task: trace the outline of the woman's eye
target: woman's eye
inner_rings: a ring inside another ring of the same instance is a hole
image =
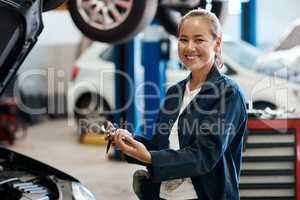
[[[198,43],[204,42],[204,40],[202,39],[195,39],[195,42]]]
[[[188,40],[184,38],[180,38],[179,41],[182,42],[187,42]]]

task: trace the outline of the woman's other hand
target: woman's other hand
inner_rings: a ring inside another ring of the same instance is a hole
[[[127,130],[123,129],[117,129],[116,134],[114,138],[114,140],[116,144],[124,154],[146,163],[151,163],[151,155],[144,145],[144,144],[141,143],[135,140],[132,136]]]

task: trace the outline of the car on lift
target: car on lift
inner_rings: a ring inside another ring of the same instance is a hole
[[[75,117],[77,122],[81,119],[93,119],[97,118],[100,122],[107,119],[111,120],[113,117],[113,112],[115,108],[115,67],[113,57],[113,46],[104,43],[94,42],[79,58],[75,63],[72,70],[72,75],[68,93],[68,109],[69,115]],[[256,48],[242,41],[238,41],[226,40],[223,45],[223,59],[224,65],[221,71],[234,79],[238,82],[245,93],[247,101],[252,101],[254,109],[264,109],[268,107],[272,109],[290,109],[294,108],[300,112],[300,96],[299,94],[300,88],[299,84],[296,84],[281,77],[272,76],[255,71],[255,66],[257,58],[262,56],[262,52]],[[182,68],[169,66],[166,73],[166,79],[167,87],[187,77],[189,71]],[[143,77],[143,67],[139,65],[138,70],[139,77]],[[172,55],[177,55],[177,52],[173,52]],[[178,61],[178,57],[172,58]],[[171,64],[174,64],[174,60],[172,60]]]
[[[155,16],[160,20],[160,22],[170,34],[176,35],[178,23],[182,15],[186,13],[190,9],[199,7],[206,8],[211,7],[211,11],[215,13],[222,22],[227,14],[228,0],[113,0],[115,1],[107,0],[68,0],[68,9],[75,24],[84,35],[94,40],[109,43],[118,43],[127,41],[145,28],[152,21]]]

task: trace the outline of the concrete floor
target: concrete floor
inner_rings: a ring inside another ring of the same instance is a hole
[[[129,164],[125,162],[113,161],[108,160],[105,153],[105,146],[87,145],[79,144],[74,125],[68,125],[68,120],[56,120],[52,121],[47,121],[29,128],[27,137],[23,140],[18,140],[15,145],[10,147],[11,149],[37,159],[57,168],[73,176],[78,179],[94,193],[97,199],[102,200],[112,200],[117,199],[130,200],[137,199],[134,194],[131,187],[132,181],[132,175],[135,170],[143,167],[140,166]]]

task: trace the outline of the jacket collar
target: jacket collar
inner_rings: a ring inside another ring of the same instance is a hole
[[[209,73],[208,74],[204,84],[203,85],[200,92],[201,93],[213,87],[211,86],[216,83],[220,80],[221,80],[222,76],[218,69],[217,65],[214,63]],[[192,73],[190,73],[188,77],[183,81],[179,83],[182,90],[180,91],[184,91],[187,83],[192,77]]]

